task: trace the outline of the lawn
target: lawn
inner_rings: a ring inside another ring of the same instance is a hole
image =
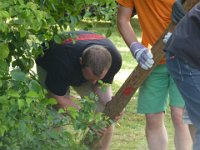
[[[113,140],[111,145],[110,150],[147,150],[147,144],[145,136],[145,120],[144,115],[139,114],[138,115],[136,110],[137,102],[137,91],[135,95],[134,95],[129,103],[126,108],[125,114],[123,117],[116,126],[115,131],[113,136]],[[119,88],[123,83],[131,72],[133,71],[137,64],[135,60],[133,58],[128,48],[125,44],[118,31],[116,27],[112,27],[112,34],[109,38],[116,46],[120,52],[122,56],[123,61],[121,70],[118,73],[115,78],[114,83],[112,87],[115,94]],[[169,108],[166,113],[165,121],[169,136],[169,150],[174,150],[173,137],[173,129],[172,122],[170,118],[170,113]],[[110,27],[110,23],[100,22],[102,23],[97,23],[95,27],[89,30],[102,34],[105,34],[107,29]],[[140,39],[141,34],[141,30],[140,30],[137,18],[133,18],[132,23],[138,37]],[[86,25],[90,24],[87,22],[83,22],[78,28],[79,29],[83,29]]]

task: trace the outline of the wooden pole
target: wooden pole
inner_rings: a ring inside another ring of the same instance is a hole
[[[172,32],[174,29],[176,25],[175,23],[171,22],[167,28],[163,33],[161,36],[154,45],[151,50],[153,54],[154,58],[154,64],[152,68],[148,70],[144,70],[138,65],[129,76],[117,92],[113,99],[107,104],[105,108],[104,113],[112,119],[120,113],[126,106],[131,99],[133,95],[147,77],[151,72],[154,69],[164,56],[165,55],[163,51],[164,44],[163,43],[163,39],[167,32]],[[185,0],[183,7],[184,7],[186,11],[188,11],[196,4],[200,2],[200,0]]]

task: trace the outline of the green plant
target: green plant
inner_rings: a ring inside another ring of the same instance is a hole
[[[98,15],[97,20],[104,19],[109,19],[113,12],[115,12],[105,8],[108,6],[115,6],[114,2],[110,0],[98,0],[94,1],[88,0],[79,0],[75,1],[71,0],[1,0],[0,3],[0,149],[43,149],[41,150],[50,149],[87,149],[80,141],[81,137],[77,140],[74,135],[74,133],[64,128],[59,132],[53,129],[56,127],[67,125],[74,127],[75,132],[85,132],[88,128],[86,122],[86,118],[93,122],[100,123],[101,117],[97,115],[87,111],[76,115],[76,117],[66,116],[61,118],[62,112],[60,114],[53,110],[51,106],[55,104],[55,99],[49,99],[45,97],[46,92],[40,85],[37,80],[37,75],[32,72],[31,69],[34,65],[35,58],[42,53],[41,43],[46,43],[50,40],[53,39],[58,42],[62,42],[62,37],[60,33],[66,30],[74,30],[81,20],[85,18],[91,17],[86,10],[83,14],[83,9],[87,10],[90,5],[94,5],[98,9],[93,12]],[[100,6],[102,6],[106,9],[100,12]],[[110,11],[108,13],[104,13],[104,11]],[[83,105],[87,108],[87,103]],[[95,117],[93,121],[90,118]],[[78,120],[83,119],[82,122]]]
[[[11,77],[5,81],[2,81],[0,89],[1,93],[0,100],[0,136],[0,148],[3,149],[39,149],[51,149],[55,148],[61,149],[65,147],[72,147],[75,143],[73,138],[69,140],[70,135],[67,131],[63,131],[62,134],[53,129],[54,127],[54,121],[59,118],[57,113],[49,108],[46,108],[56,103],[55,99],[46,99],[44,95],[45,95],[45,91],[40,87],[39,83],[35,80],[30,80],[27,74],[18,69],[10,71]],[[62,121],[68,122],[71,120],[65,116],[65,120],[59,120]]]
[[[93,131],[89,130],[91,126],[97,130],[107,125],[106,117],[100,114],[95,112],[96,108],[95,101],[97,101],[97,96],[92,93],[87,97],[81,100],[82,109],[78,113],[78,111],[72,108],[65,110],[56,111],[50,106],[56,104],[56,100],[51,98],[47,99],[45,96],[45,92],[36,80],[32,80],[24,73],[21,70],[17,69],[11,71],[11,77],[5,81],[1,82],[0,91],[1,91],[0,102],[0,124],[0,148],[3,149],[34,149],[32,150],[39,149],[62,149],[66,148],[75,149],[87,149],[82,142],[85,137],[85,135],[89,133],[91,142],[94,135]],[[60,128],[63,126],[73,126],[73,131],[66,128]],[[67,111],[69,115],[65,115],[66,111]],[[54,128],[59,128],[59,131]],[[2,90],[6,88],[8,90]]]
[[[96,104],[95,104],[98,100],[98,96],[91,92],[89,96],[85,96],[82,100],[81,98],[81,109],[78,114],[79,115],[74,115],[73,120],[73,125],[75,130],[80,131],[78,134],[78,136],[80,140],[79,142],[81,142],[84,144],[86,143],[84,143],[87,138],[88,141],[86,142],[92,143],[94,139],[95,140],[99,138],[95,131],[97,131],[108,126],[110,123],[110,121],[108,117],[101,113],[97,113],[96,110]],[[74,113],[69,113],[72,114]]]

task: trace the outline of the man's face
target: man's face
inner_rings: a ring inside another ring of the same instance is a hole
[[[102,72],[103,73],[98,76],[95,76],[92,71],[89,67],[85,67],[81,69],[83,70],[82,71],[84,78],[93,84],[96,84],[98,80],[99,80],[103,79],[108,71],[108,69],[104,69],[104,71]]]

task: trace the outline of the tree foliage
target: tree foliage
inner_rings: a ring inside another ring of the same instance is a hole
[[[106,126],[100,121],[103,118],[94,113],[94,109],[88,109],[87,107],[91,108],[94,107],[94,99],[91,103],[91,97],[87,97],[82,105],[86,107],[82,112],[82,114],[71,110],[71,117],[59,117],[63,112],[58,113],[50,108],[57,102],[53,99],[48,99],[44,96],[46,92],[40,85],[37,80],[37,75],[30,70],[34,65],[35,58],[43,52],[40,44],[52,39],[58,42],[62,41],[63,36],[60,36],[60,33],[71,30],[75,30],[76,26],[84,19],[89,18],[95,21],[103,20],[110,21],[113,25],[116,5],[113,0],[28,0],[1,0],[0,3],[0,149],[51,149],[64,149],[68,148],[73,149],[85,149],[84,145],[81,146],[81,137],[79,140],[71,133],[67,130],[63,130],[59,132],[52,130],[53,127],[65,124],[73,125],[74,130],[81,130],[82,138],[92,121],[95,125]],[[107,35],[110,35],[110,30]]]

